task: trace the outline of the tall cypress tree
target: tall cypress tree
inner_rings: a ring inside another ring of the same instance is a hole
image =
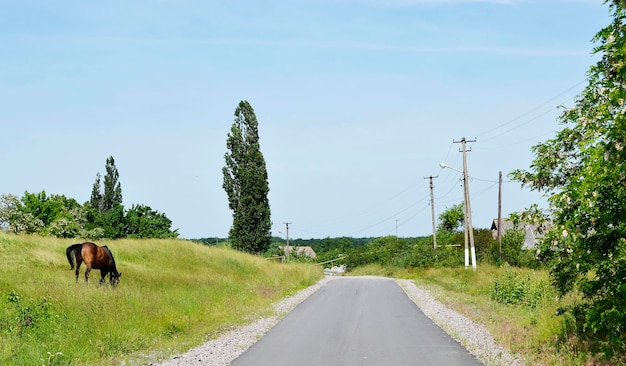
[[[119,182],[119,174],[115,165],[114,157],[110,156],[106,162],[106,173],[104,177],[104,190],[101,192],[101,176],[98,172],[92,188],[91,198],[89,203],[93,210],[90,214],[90,229],[97,228],[101,228],[104,232],[104,237],[109,238],[119,238],[125,236],[124,228],[125,226],[124,207],[122,205],[122,196],[121,185]]]
[[[101,177],[100,173],[97,173],[96,179],[92,187],[92,191],[90,201],[90,206],[94,209],[99,210],[97,211],[102,211],[102,206],[101,208],[102,203],[101,184]]]
[[[233,213],[233,223],[229,233],[230,240],[234,248],[239,250],[257,254],[263,253],[269,248],[271,236],[271,228],[270,209],[268,197],[269,187],[265,160],[260,149],[258,129],[258,123],[252,106],[246,101],[241,101],[235,111],[235,119],[227,139],[227,147],[229,151],[225,155],[226,164],[223,168],[224,181],[223,186],[228,196],[229,206]]]
[[[113,156],[110,156],[106,162],[106,174],[104,178],[104,190],[102,198],[102,211],[108,211],[112,209],[117,206],[122,204],[122,198],[121,185],[118,180],[119,178],[119,174],[117,170]]]

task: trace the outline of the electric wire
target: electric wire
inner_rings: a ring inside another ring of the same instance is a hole
[[[511,144],[505,146],[497,147],[482,146],[482,143],[491,141],[496,139],[528,124],[535,121],[553,111],[558,107],[551,108],[540,113],[529,119],[525,118],[540,110],[549,104],[578,87],[587,80],[584,79],[544,102],[506,122],[482,132],[479,136],[487,136],[480,139],[481,148],[488,149],[509,148]],[[361,228],[350,232],[347,236],[351,236],[357,233],[365,231],[383,224],[391,220],[401,214],[413,208],[430,197],[425,197],[394,213]],[[499,181],[468,176],[469,181],[474,180],[493,184],[474,193],[474,196],[480,196],[489,191],[499,183]],[[423,207],[407,219],[397,220],[397,227],[403,226],[422,213],[428,208],[428,205]],[[417,183],[412,184],[384,201],[376,206],[380,206],[393,200],[411,190]],[[438,203],[449,203],[457,200],[442,201],[442,199],[447,197],[455,190],[457,182],[443,195],[435,198]],[[318,232],[294,227],[293,230],[317,235],[324,235]],[[446,154],[442,162],[446,162],[449,158],[455,144],[451,143]],[[494,135],[493,133],[507,126],[511,127]],[[548,134],[552,132],[547,132],[536,137],[524,141],[528,141]],[[452,164],[458,164],[459,155]],[[507,180],[502,183],[510,183],[514,181]],[[520,121],[518,125],[510,126],[514,123]],[[571,100],[575,97],[569,97],[566,102]]]
[[[560,93],[544,102],[539,105],[504,123],[481,133],[480,132],[480,136],[488,135],[493,132],[499,129],[509,125],[531,114],[547,105],[557,99],[580,86],[582,84],[587,81],[587,79],[583,79]],[[552,110],[556,108],[556,107],[550,109]],[[524,123],[530,122],[529,120]],[[530,120],[532,121],[537,118]],[[488,138],[493,139],[494,137]],[[572,99],[573,97],[568,99]]]

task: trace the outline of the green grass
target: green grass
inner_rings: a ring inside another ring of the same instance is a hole
[[[485,264],[478,266],[477,271],[467,270],[463,267],[451,268],[418,269],[384,268],[378,265],[371,265],[355,269],[351,274],[365,275],[369,274],[411,279],[419,286],[426,289],[438,300],[450,308],[485,326],[490,332],[497,342],[512,352],[522,355],[529,365],[540,364],[550,366],[599,365],[603,363],[576,346],[576,338],[568,324],[570,317],[556,315],[558,308],[571,304],[577,299],[573,296],[558,299],[550,284],[550,278],[546,271],[493,266]],[[508,285],[512,284],[520,286],[495,286],[496,283]],[[515,304],[510,299],[521,299]],[[519,288],[526,289],[521,295]],[[514,294],[507,294],[502,291],[510,291]]]
[[[283,264],[220,247],[209,247],[181,240],[123,240],[100,242],[109,246],[115,257],[118,269],[122,274],[118,288],[98,285],[99,271],[93,270],[88,285],[83,280],[84,264],[78,284],[65,257],[65,247],[79,241],[31,236],[18,236],[0,233],[0,344],[0,364],[53,365],[119,364],[123,360],[132,359],[136,362],[148,354],[163,357],[182,352],[217,336],[225,330],[271,312],[272,303],[318,281],[323,275],[319,266],[300,264]]]

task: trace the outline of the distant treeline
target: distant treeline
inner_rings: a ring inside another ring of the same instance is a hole
[[[371,264],[378,264],[382,266],[409,267],[421,268],[447,266],[456,266],[464,264],[464,233],[457,231],[450,232],[442,231],[437,236],[438,247],[434,248],[432,236],[405,238],[400,238],[393,236],[365,238],[354,238],[348,237],[313,239],[289,239],[290,246],[309,246],[315,251],[317,258],[313,259],[301,254],[293,253],[290,259],[295,260],[320,263],[344,257],[342,264],[346,264],[350,268]],[[521,250],[524,239],[523,231],[511,230],[504,236],[501,256],[500,252],[499,243],[494,239],[490,230],[486,229],[474,229],[476,252],[478,262],[486,261],[497,264],[505,262],[515,266],[535,267],[539,265],[534,256],[532,251]],[[271,244],[265,256],[274,256],[283,254],[281,247],[286,244],[285,239],[280,237],[272,237]],[[228,244],[228,238],[209,237],[192,240],[207,245]]]

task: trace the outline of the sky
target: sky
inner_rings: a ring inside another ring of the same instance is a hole
[[[429,176],[433,176],[435,215],[463,201],[461,139],[477,140],[467,144],[468,183],[474,228],[489,228],[498,211],[498,173],[503,172],[502,209],[504,217],[536,203],[545,208],[545,198],[507,177],[513,169],[529,169],[533,159],[531,146],[551,138],[563,127],[557,120],[563,108],[571,107],[586,85],[586,73],[595,62],[593,36],[611,21],[608,7],[598,0],[324,0],[208,1],[186,0],[124,1],[30,1],[0,0],[0,194],[23,195],[25,191],[65,195],[83,203],[89,200],[96,173],[105,174],[106,158],[114,156],[125,207],[143,203],[170,218],[182,238],[227,237],[232,221],[222,177],[227,136],[234,121],[234,112],[241,99],[251,102],[259,123],[260,145],[267,165],[273,236],[285,237],[288,222],[290,238],[424,236],[432,234]],[[442,162],[453,169],[441,169]]]

